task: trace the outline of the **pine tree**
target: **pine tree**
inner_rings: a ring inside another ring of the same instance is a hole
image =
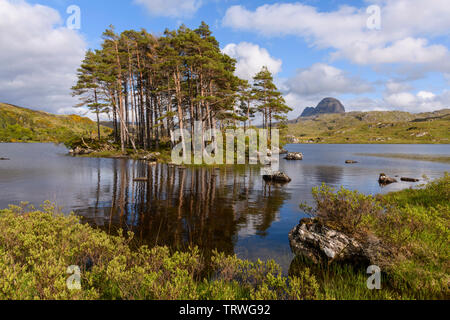
[[[101,93],[99,75],[100,62],[98,54],[90,50],[88,50],[82,63],[78,71],[78,80],[76,85],[72,88],[73,96],[79,96],[81,102],[76,107],[86,106],[90,110],[96,114],[98,137],[99,141],[101,139],[100,122],[100,113],[109,113],[109,108],[107,103],[100,103],[105,99]]]

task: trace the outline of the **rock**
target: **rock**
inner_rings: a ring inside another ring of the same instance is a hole
[[[421,181],[419,179],[404,177],[403,178],[402,176],[401,181],[406,182],[417,182]]]
[[[286,135],[286,139],[289,144],[299,144],[299,139],[296,137],[292,135],[288,135],[287,137]]]
[[[289,152],[285,158],[287,160],[292,161],[296,161],[303,160],[303,154],[298,152],[291,152],[290,154]]]
[[[86,155],[90,154],[94,152],[94,150],[88,149],[83,148],[79,146],[78,145],[75,149],[69,150],[69,153],[73,155]]]
[[[11,159],[8,158],[0,158],[0,161],[7,161]]]
[[[350,160],[346,160],[345,163],[348,164],[355,164],[360,163],[358,161]]]
[[[315,116],[321,114],[342,114],[346,112],[344,107],[340,101],[334,98],[325,98],[320,102],[316,108],[314,108],[310,107],[305,109],[302,114],[301,117],[308,117]]]
[[[388,255],[386,250],[381,248],[381,242],[377,239],[373,237],[369,237],[363,243],[343,233],[330,228],[313,219],[303,219],[289,234],[290,245],[294,254],[299,257],[305,257],[317,264],[329,263],[333,262],[350,263],[354,265],[359,265],[367,267],[374,264],[381,265],[382,254]]]
[[[145,155],[141,157],[140,156],[140,160],[152,162],[157,162],[161,154],[158,152],[153,152],[155,153],[150,153]]]
[[[284,149],[280,149],[279,154],[282,155],[290,153],[288,151]]]
[[[263,178],[266,181],[282,183],[288,183],[292,181],[292,179],[282,172],[275,172],[269,175],[264,175]]]
[[[390,177],[383,173],[381,175],[380,173],[379,182],[380,184],[385,185],[395,183],[399,182],[394,178]]]

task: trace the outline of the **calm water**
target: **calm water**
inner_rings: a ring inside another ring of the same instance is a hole
[[[74,211],[89,223],[111,232],[121,228],[134,231],[138,240],[149,245],[167,245],[178,248],[197,245],[206,252],[215,249],[229,253],[237,253],[240,258],[261,259],[273,258],[287,270],[292,259],[289,246],[288,233],[304,215],[298,207],[301,202],[312,203],[311,189],[323,182],[335,187],[343,186],[369,194],[384,193],[414,186],[410,183],[400,183],[381,188],[377,181],[381,171],[392,176],[404,176],[421,178],[424,174],[431,178],[442,177],[445,171],[450,171],[450,164],[358,156],[354,153],[405,153],[450,155],[450,145],[288,145],[287,150],[303,152],[305,157],[304,161],[294,162],[281,161],[281,170],[287,173],[294,181],[284,186],[269,185],[264,183],[257,168],[202,168],[181,170],[164,165],[150,166],[143,162],[127,160],[77,158],[67,156],[67,150],[63,147],[50,144],[0,144],[0,157],[8,157],[11,161],[0,161],[0,208],[26,201],[38,206],[48,199],[62,207],[64,212]],[[148,182],[133,182],[135,177],[150,177]],[[344,161],[352,159],[361,163],[347,166]]]

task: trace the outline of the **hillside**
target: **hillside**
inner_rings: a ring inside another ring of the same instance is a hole
[[[326,114],[305,118],[301,118],[289,122],[287,131],[291,143],[387,143],[391,144],[400,143],[423,144],[446,144],[450,143],[450,109],[446,109],[430,113],[413,114],[405,112],[396,111],[388,112],[351,112],[343,114]]]
[[[82,136],[86,137],[95,136],[97,131],[96,123],[89,119],[75,115],[63,116],[50,114],[45,112],[37,111],[2,103],[0,103],[0,142],[56,142],[58,143],[69,142]],[[103,134],[109,134],[110,130],[102,127]]]

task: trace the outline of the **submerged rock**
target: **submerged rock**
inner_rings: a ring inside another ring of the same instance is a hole
[[[401,181],[406,182],[417,182],[421,181],[419,179],[404,177],[403,178],[402,176]]]
[[[368,266],[372,264],[382,264],[380,255],[390,255],[387,251],[381,248],[381,242],[375,238],[367,239],[363,243],[343,233],[330,228],[313,219],[304,219],[289,234],[290,245],[293,252],[296,256],[307,258],[317,264],[336,262],[349,263],[356,265]]]
[[[287,160],[292,161],[296,161],[303,160],[303,154],[298,152],[291,152],[290,154],[289,152],[285,158]]]
[[[288,183],[292,181],[292,179],[284,173],[282,172],[275,172],[269,175],[264,175],[263,178],[266,181],[282,183]]]
[[[383,185],[389,185],[387,184],[397,183],[398,181],[394,178],[390,177],[383,173],[381,173],[379,179],[379,183]]]

